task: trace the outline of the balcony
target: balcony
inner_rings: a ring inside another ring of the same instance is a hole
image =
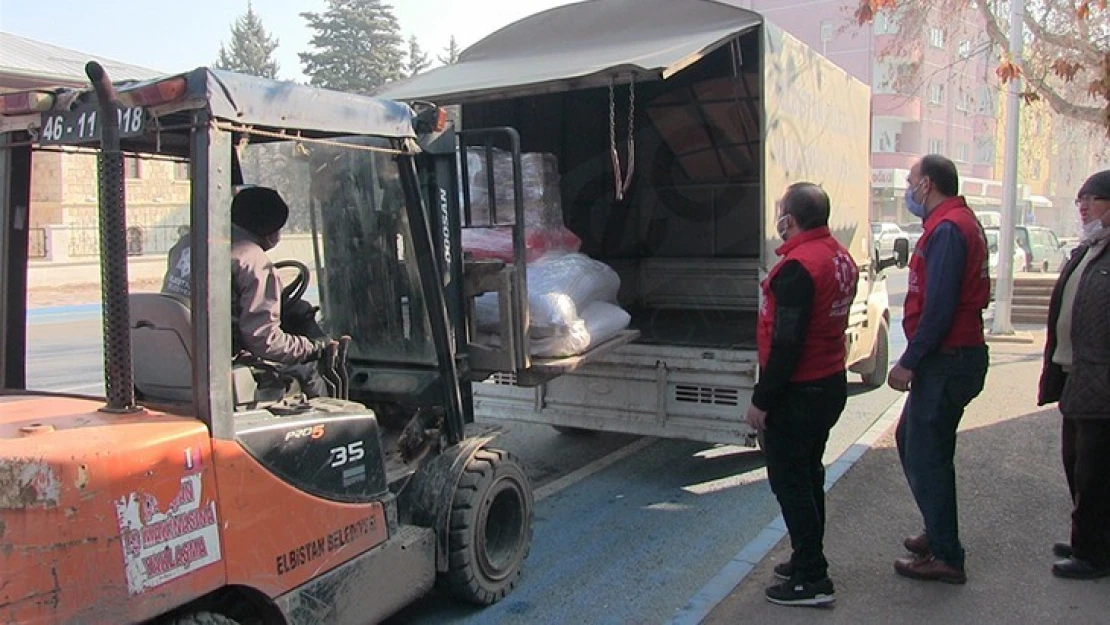
[[[904,122],[919,122],[922,118],[920,97],[897,94],[877,94],[872,95],[872,116],[878,118],[894,119]]]
[[[899,152],[872,152],[871,157],[871,164],[872,170],[883,169],[895,170],[893,169],[909,170],[920,159],[920,155],[915,153]],[[904,181],[897,181],[900,186]]]

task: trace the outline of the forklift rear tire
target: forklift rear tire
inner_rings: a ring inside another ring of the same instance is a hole
[[[449,534],[449,568],[440,581],[449,592],[463,600],[480,605],[489,605],[505,597],[518,583],[532,541],[533,499],[530,482],[516,458],[507,452],[493,449],[480,449],[470,461],[461,476],[452,501]]]
[[[158,625],[238,625],[238,622],[221,614],[209,612],[195,612],[160,621]]]

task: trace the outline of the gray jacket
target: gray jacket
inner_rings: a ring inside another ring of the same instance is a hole
[[[306,337],[287,333],[281,327],[281,283],[271,260],[254,236],[245,230],[233,225],[231,254],[233,330],[241,348],[262,359],[286,364],[301,362],[313,354],[314,348],[312,341]],[[191,251],[186,236],[174,246],[169,253],[167,271],[161,291],[190,298]]]

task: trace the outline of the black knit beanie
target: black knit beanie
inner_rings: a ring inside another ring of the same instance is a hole
[[[260,237],[268,236],[280,230],[286,223],[289,211],[288,207],[277,191],[271,188],[254,186],[241,189],[233,198],[231,219],[234,224]]]

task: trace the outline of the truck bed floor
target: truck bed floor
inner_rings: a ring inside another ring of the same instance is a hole
[[[695,310],[632,309],[630,327],[639,330],[642,336],[635,342],[643,344],[663,344],[696,347],[707,347],[745,349],[755,349],[756,343],[757,311]]]

